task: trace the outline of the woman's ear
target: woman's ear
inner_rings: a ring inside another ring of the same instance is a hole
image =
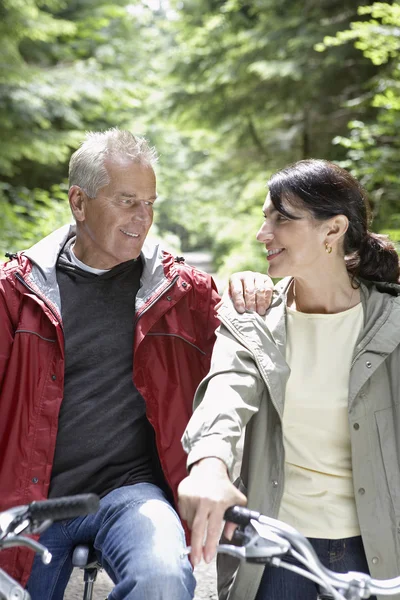
[[[83,221],[85,218],[85,194],[81,188],[77,185],[73,185],[69,190],[68,195],[69,202],[72,213],[76,221]]]
[[[348,228],[349,222],[347,216],[341,214],[337,215],[328,221],[328,229],[326,233],[325,242],[329,247],[339,246],[339,248],[343,246],[343,242],[344,236]]]

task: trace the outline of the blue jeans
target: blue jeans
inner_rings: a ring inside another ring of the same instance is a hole
[[[54,556],[50,565],[43,565],[39,556],[35,557],[32,573],[28,581],[27,588],[33,600],[62,600],[72,569],[72,550],[79,543],[93,543],[99,561],[116,586],[109,596],[109,600],[190,600],[194,597],[195,581],[188,557],[184,553],[185,543],[184,532],[176,512],[158,487],[149,483],[140,483],[114,490],[101,499],[98,513],[66,521],[55,523],[41,535],[40,540]]]
[[[256,600],[317,600],[319,591],[319,585],[297,574],[280,567],[266,567],[257,593]],[[352,571],[359,571],[369,574],[369,570],[363,546],[361,536],[334,540],[325,539],[308,538],[323,565],[333,571],[341,573]],[[298,565],[300,564],[291,557],[287,562]],[[321,595],[321,599],[330,597]],[[369,600],[377,600],[374,596]]]

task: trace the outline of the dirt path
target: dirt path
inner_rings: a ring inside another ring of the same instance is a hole
[[[216,588],[215,565],[215,561],[209,565],[203,563],[196,568],[195,573],[197,583],[195,600],[217,600]],[[79,570],[75,568],[63,600],[82,600],[84,587],[83,580],[83,573]],[[93,600],[104,600],[113,587],[111,581],[103,571],[98,576],[94,589]]]

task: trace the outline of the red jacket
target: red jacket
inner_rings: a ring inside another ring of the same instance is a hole
[[[58,425],[58,416],[63,396],[64,364],[64,341],[55,266],[58,255],[67,238],[74,233],[67,225],[4,265],[0,273],[0,511],[12,506],[46,498],[48,494]],[[142,249],[144,268],[136,303],[133,378],[146,403],[148,418],[155,430],[158,452],[165,476],[175,496],[177,486],[186,474],[186,458],[180,440],[192,410],[192,401],[197,386],[208,371],[217,323],[214,308],[219,299],[214,283],[210,276],[184,264],[156,247]],[[29,549],[17,548],[0,552],[0,566],[25,585],[28,579],[34,555]]]

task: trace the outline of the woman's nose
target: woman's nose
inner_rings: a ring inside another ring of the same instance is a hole
[[[256,236],[256,238],[259,242],[264,243],[271,241],[274,237],[274,235],[269,225],[265,223],[263,223],[263,224],[260,228]]]

